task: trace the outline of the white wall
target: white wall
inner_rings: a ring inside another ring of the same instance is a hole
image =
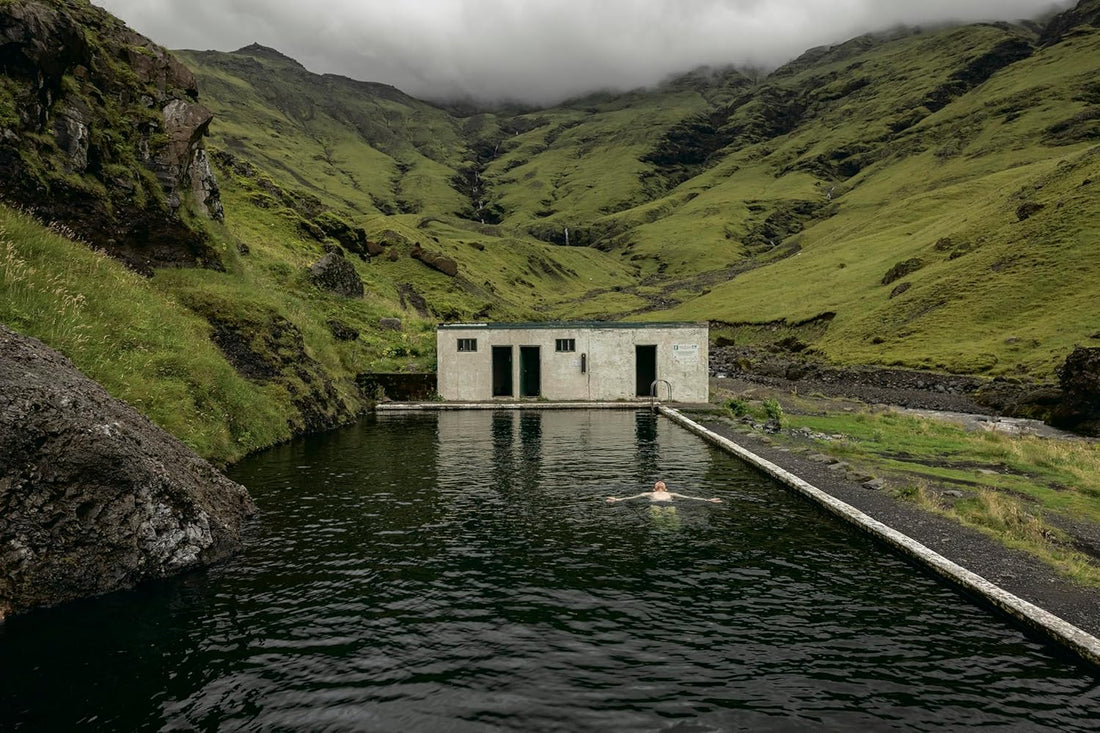
[[[519,398],[520,380],[520,346],[540,347],[541,396],[550,400],[636,400],[636,345],[655,345],[657,349],[657,378],[670,382],[674,401],[703,402],[708,401],[708,329],[706,325],[634,327],[600,327],[563,324],[550,327],[498,328],[490,326],[442,327],[437,330],[437,392],[446,400],[477,401],[492,400],[492,346],[513,346],[513,398]],[[555,340],[570,338],[576,341],[576,352],[555,352]],[[457,352],[458,339],[477,338],[477,352]],[[658,397],[668,400],[668,387],[662,383],[658,388]],[[581,354],[586,355],[586,372],[581,371]]]

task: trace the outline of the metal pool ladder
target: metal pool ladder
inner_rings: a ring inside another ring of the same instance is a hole
[[[668,390],[668,402],[673,400],[672,386],[668,380],[658,379],[652,382],[650,387],[651,407],[656,411],[657,398],[656,389],[658,384],[661,383],[665,384]]]

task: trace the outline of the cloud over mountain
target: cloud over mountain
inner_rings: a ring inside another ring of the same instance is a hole
[[[342,74],[360,80],[386,82],[421,97],[550,102],[600,88],[630,88],[652,84],[674,73],[703,65],[775,66],[814,46],[840,42],[858,34],[900,25],[1027,19],[1074,4],[1069,0],[810,0],[404,0],[400,3],[356,0],[192,0],[94,0],[139,31],[170,48],[231,50],[255,42],[276,48],[317,72]]]

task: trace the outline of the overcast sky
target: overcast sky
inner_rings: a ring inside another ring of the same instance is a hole
[[[949,21],[1010,20],[1030,18],[1075,4],[1072,0],[93,0],[160,44],[172,49],[233,50],[255,42],[278,49],[317,73],[337,73],[360,80],[386,82],[418,97],[551,102],[601,88],[626,89],[654,84],[672,74],[701,66],[749,65],[774,67],[815,46],[839,42],[868,31]]]

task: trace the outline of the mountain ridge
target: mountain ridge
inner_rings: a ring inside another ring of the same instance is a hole
[[[371,401],[355,381],[363,372],[432,370],[435,323],[447,320],[709,320],[715,339],[845,364],[893,366],[1015,380],[1049,380],[1074,346],[1100,338],[1094,300],[1100,223],[1100,89],[1094,80],[1100,42],[1095,0],[1084,0],[1046,25],[978,24],[864,36],[807,53],[768,75],[730,68],[690,71],[652,89],[592,94],[551,108],[453,109],[411,97],[391,86],[314,73],[276,50],[253,44],[233,52],[179,51],[172,57],[196,82],[173,87],[178,103],[201,103],[213,114],[182,141],[214,171],[225,222],[171,211],[172,194],[141,177],[155,209],[208,242],[216,269],[156,268],[155,246],[177,246],[175,264],[195,264],[186,239],[135,237],[152,279],[142,286],[118,273],[120,290],[180,329],[180,343],[160,339],[133,313],[117,312],[83,272],[98,272],[70,245],[3,208],[9,256],[0,319],[59,348],[127,399],[137,401],[207,454],[224,461],[286,436],[349,420]],[[90,99],[112,93],[142,100],[126,82],[137,69],[177,68],[149,42],[83,0],[5,0],[0,6],[3,29],[20,13],[93,14],[78,28],[85,42],[110,51],[112,77],[85,76],[65,54],[41,57],[63,87]],[[48,123],[24,134],[16,102],[35,88],[4,64],[0,133],[11,160],[38,155],[69,184],[62,98],[37,103]],[[80,222],[75,189],[108,212],[125,211],[127,189],[92,169],[82,186],[26,199]],[[89,116],[90,128],[127,162],[142,155],[141,127],[127,130],[122,115]],[[172,383],[166,393],[192,395],[184,429],[153,387]],[[312,271],[324,261],[347,276],[343,294],[326,291]],[[125,377],[134,351],[159,355],[146,383]],[[88,301],[75,315],[47,293],[50,278]],[[193,373],[199,360],[214,377],[214,385]],[[107,353],[92,348],[88,331],[99,333]],[[76,326],[59,321],[50,309],[78,320]]]
[[[945,125],[934,122],[996,75],[1050,47],[1050,32],[1023,24],[996,23],[923,29],[899,28],[808,51],[758,81],[731,71],[721,93],[706,75],[685,74],[666,82],[664,89],[588,95],[557,106],[519,113],[467,115],[456,129],[460,160],[437,158],[453,171],[445,183],[470,202],[445,209],[411,207],[424,213],[448,215],[554,244],[589,245],[634,263],[635,281],[592,291],[582,302],[636,303],[631,307],[609,305],[595,316],[620,317],[659,311],[674,283],[721,279],[704,273],[758,271],[783,252],[806,254],[796,241],[799,233],[834,216],[851,188],[861,186],[867,170],[927,152],[928,143],[939,145],[933,159],[948,162],[961,144],[958,121]],[[731,161],[749,149],[768,158],[772,181],[788,180],[795,188],[778,199],[764,198],[744,206],[741,216],[710,215],[722,220],[720,238],[712,227],[698,244],[663,246],[671,226],[697,230],[702,220],[689,214],[718,187],[732,185],[725,171],[747,168]],[[1092,0],[1050,21],[1060,34],[1088,32]],[[1061,142],[1087,142],[1093,133],[1088,120],[1068,120],[1047,125],[1046,138],[1073,129]],[[902,361],[905,366],[966,369],[965,359]],[[950,66],[924,74],[914,57],[941,55]],[[718,322],[741,321],[695,307],[690,315]],[[823,306],[787,315],[793,323],[834,308]],[[1027,110],[1022,100],[1006,102],[1004,120]],[[901,97],[883,95],[904,85],[910,93]],[[620,110],[633,119],[627,125],[613,119]],[[1057,360],[1049,357],[1039,371],[1049,373]],[[397,201],[379,213],[403,211]],[[766,255],[755,266],[737,263]],[[955,47],[957,56],[943,57],[943,50]],[[849,133],[842,132],[854,119],[859,124]],[[553,305],[542,305],[537,312],[552,313]],[[668,254],[674,248],[683,254],[677,260]],[[707,181],[707,170],[720,170]]]

